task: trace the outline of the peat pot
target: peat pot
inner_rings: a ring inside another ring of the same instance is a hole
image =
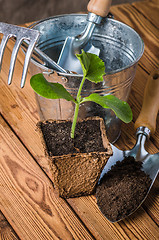
[[[91,39],[92,43],[95,47],[100,48],[100,57],[105,63],[106,68],[103,82],[96,84],[86,80],[83,87],[82,96],[87,96],[94,92],[98,93],[102,95],[112,94],[122,100],[127,101],[130,93],[132,83],[135,75],[137,64],[143,53],[144,49],[144,45],[142,40],[138,34],[130,27],[120,22],[110,18],[105,18],[100,25],[95,28],[93,35]],[[60,53],[65,40],[67,36],[76,36],[84,30],[86,23],[87,14],[71,14],[65,15],[57,16],[42,20],[33,24],[30,27],[41,32],[37,45],[39,48],[57,62]],[[110,109],[104,109],[96,104],[91,102],[87,102],[82,104],[79,111],[79,120],[87,117],[98,116],[103,118],[106,125],[108,140],[111,142],[115,142],[120,134],[121,122]],[[73,74],[53,73],[53,70],[45,64],[41,63],[33,57],[30,66],[30,72],[32,75],[42,72],[48,81],[55,82],[60,82],[75,98],[77,93],[78,88],[81,81],[82,75]],[[74,104],[65,100],[50,100],[36,95],[36,97],[40,112],[41,120],[53,119],[60,120],[67,120],[73,118],[74,108]]]

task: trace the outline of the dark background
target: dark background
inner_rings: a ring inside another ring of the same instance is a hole
[[[73,13],[81,11],[87,11],[87,6],[88,0],[0,0],[0,21],[15,24],[21,24],[26,22],[30,22],[35,20],[39,20],[48,17],[55,15],[69,13]],[[135,1],[137,0],[112,0],[112,5],[120,4],[125,3],[130,3]]]

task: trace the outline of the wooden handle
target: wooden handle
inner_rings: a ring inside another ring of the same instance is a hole
[[[87,6],[87,10],[92,13],[93,13],[102,17],[106,17],[109,11],[111,4],[112,0],[90,0],[90,1]]]
[[[145,87],[143,103],[141,111],[138,118],[137,119],[135,125],[135,129],[136,129],[141,126],[148,127],[152,135],[155,131],[156,127],[156,121],[157,115],[159,108],[159,69],[152,72],[147,81],[146,87]]]

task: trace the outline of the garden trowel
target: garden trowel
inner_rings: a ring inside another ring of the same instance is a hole
[[[137,139],[135,146],[130,150],[122,151],[117,148],[111,144],[113,152],[113,156],[110,157],[102,172],[97,188],[98,188],[102,179],[107,172],[110,171],[112,166],[116,164],[117,161],[121,161],[130,156],[134,157],[136,161],[142,162],[142,170],[149,176],[152,181],[148,191],[146,195],[142,200],[138,206],[129,213],[129,215],[133,213],[143,202],[146,198],[159,172],[159,153],[154,154],[150,154],[146,151],[144,147],[147,138],[149,138],[150,134],[154,134],[156,127],[156,120],[159,109],[159,69],[153,72],[149,77],[145,88],[144,95],[143,103],[141,111],[135,123],[135,127],[136,131]],[[97,202],[98,204],[98,194],[96,194]],[[123,219],[118,219],[119,221]]]
[[[66,70],[80,74],[83,74],[82,70],[81,65],[79,61],[76,56],[76,54],[79,54],[83,48],[85,52],[89,52],[95,54],[99,56],[100,50],[101,49],[97,48],[90,43],[90,39],[93,33],[95,26],[100,24],[103,17],[106,17],[109,11],[110,6],[111,4],[111,0],[90,0],[87,7],[88,12],[89,12],[87,16],[87,23],[85,28],[83,32],[76,36],[72,37],[67,37],[65,41],[58,60],[57,64],[59,65]]]

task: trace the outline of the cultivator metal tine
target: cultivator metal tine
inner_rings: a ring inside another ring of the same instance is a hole
[[[35,42],[33,41],[31,41],[28,46],[28,48],[26,52],[25,57],[23,71],[21,81],[21,88],[23,88],[25,84],[27,73],[28,69],[31,56],[33,50],[35,45]]]
[[[9,35],[4,35],[1,42],[0,47],[0,72],[1,70],[2,62],[5,48],[10,37]]]
[[[8,85],[10,85],[12,81],[13,73],[14,69],[17,56],[21,43],[23,39],[22,38],[20,39],[17,38],[17,39],[14,46],[12,53],[10,64],[8,79]]]
[[[18,52],[21,45],[23,41],[27,40],[28,44],[28,49],[27,49],[25,58],[24,63],[23,71],[21,81],[21,87],[24,87],[26,77],[29,63],[33,49],[38,39],[40,33],[39,32],[39,31],[14,25],[0,22],[0,33],[4,34],[0,45],[0,68],[1,68],[4,52],[6,46],[9,39],[9,38],[14,37],[16,40],[15,45],[14,45],[11,57],[9,72],[8,79],[8,84],[11,84],[13,76],[14,69]]]

